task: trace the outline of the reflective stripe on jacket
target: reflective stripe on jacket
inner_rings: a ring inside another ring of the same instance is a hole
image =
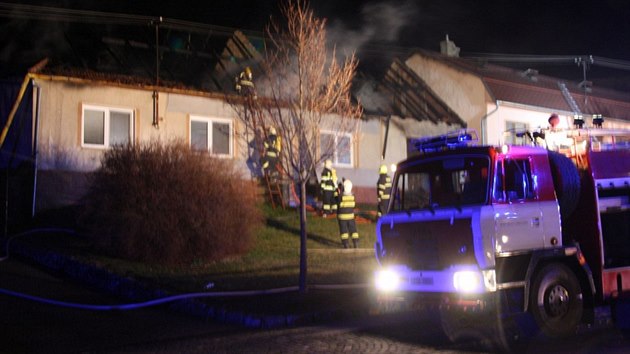
[[[324,168],[322,172],[320,186],[322,190],[329,191],[334,191],[335,187],[333,179],[333,174],[331,170],[327,168]]]
[[[339,220],[351,220],[355,217],[354,213],[355,203],[355,199],[353,195],[343,195],[339,203],[337,215]]]
[[[277,156],[279,152],[279,144],[278,137],[275,135],[269,135],[267,139],[264,142],[265,154],[270,157],[277,157]]]
[[[392,186],[391,179],[388,175],[384,174],[380,174],[379,179],[377,183],[377,193],[378,193],[377,197],[378,201],[384,200],[388,200],[390,198],[391,190]]]

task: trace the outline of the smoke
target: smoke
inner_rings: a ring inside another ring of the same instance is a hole
[[[330,47],[335,46],[338,54],[342,56],[347,56],[353,53],[360,53],[362,49],[367,44],[371,42],[388,43],[396,42],[399,38],[401,31],[407,26],[417,17],[417,8],[412,0],[406,0],[398,3],[388,2],[370,3],[363,6],[359,11],[358,18],[353,20],[359,22],[352,25],[347,24],[338,19],[333,20],[328,26],[327,31],[327,36]]]

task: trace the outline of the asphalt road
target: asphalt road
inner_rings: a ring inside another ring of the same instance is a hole
[[[471,342],[454,344],[447,341],[440,329],[439,322],[434,316],[386,315],[321,325],[268,330],[248,329],[236,326],[214,323],[171,312],[165,308],[157,307],[126,311],[97,311],[69,308],[40,303],[0,293],[0,353],[231,353],[467,353],[482,352],[486,350],[477,343]],[[0,262],[0,288],[63,301],[85,304],[120,304],[121,301],[72,283],[14,259]],[[525,353],[630,353],[630,339],[613,327],[584,331],[575,337],[560,341],[531,340],[520,350]]]

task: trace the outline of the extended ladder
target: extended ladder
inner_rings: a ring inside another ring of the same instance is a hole
[[[271,204],[274,209],[276,208],[276,200],[278,200],[281,207],[284,209],[286,208],[281,188],[281,179],[278,177],[273,177],[266,173],[265,172],[264,177],[265,181],[267,190]]]

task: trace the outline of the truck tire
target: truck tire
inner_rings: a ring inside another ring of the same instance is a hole
[[[562,264],[558,263],[553,263],[545,266],[535,275],[530,291],[530,311],[542,333],[546,336],[552,338],[566,337],[575,333],[582,317],[583,311],[583,300],[581,288],[577,278],[569,268]]]
[[[576,166],[571,160],[571,159],[560,153],[553,151],[548,151],[548,154],[554,186],[558,200],[561,216],[563,219],[571,215],[577,206],[580,195],[580,177]]]

